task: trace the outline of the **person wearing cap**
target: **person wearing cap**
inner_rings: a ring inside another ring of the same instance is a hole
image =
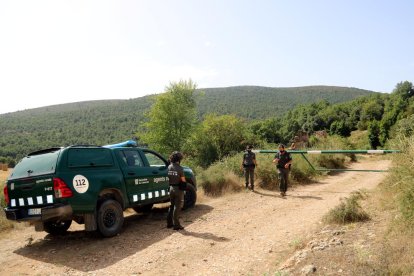
[[[241,167],[242,170],[244,170],[245,180],[246,190],[249,189],[249,179],[250,181],[250,188],[253,192],[254,190],[254,172],[257,165],[256,157],[255,153],[252,152],[252,148],[254,148],[251,145],[247,146],[246,151],[243,155],[243,159]]]
[[[290,153],[285,150],[285,146],[281,143],[278,148],[279,148],[279,152],[275,155],[273,162],[277,165],[276,166],[278,172],[279,184],[280,193],[283,198],[286,194],[288,186],[288,179],[290,168],[292,161],[292,159]]]
[[[170,205],[167,217],[167,228],[172,228],[175,230],[180,230],[184,229],[179,220],[180,212],[183,205],[184,195],[184,191],[186,187],[186,181],[183,168],[180,165],[181,160],[183,159],[183,155],[180,152],[176,151],[169,156],[170,164],[168,167],[168,175],[170,188],[169,189],[170,201]]]

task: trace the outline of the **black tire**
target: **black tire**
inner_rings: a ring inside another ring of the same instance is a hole
[[[133,207],[133,210],[138,213],[147,213],[151,211],[153,206],[152,202],[151,204],[144,205],[140,206]]]
[[[184,192],[184,199],[183,210],[194,207],[197,199],[197,195],[196,190],[194,186],[190,184],[187,184],[187,187],[185,191]]]
[[[61,235],[65,234],[71,225],[72,221],[73,220],[63,220],[65,221],[60,221],[44,222],[44,231],[52,235]]]
[[[123,211],[120,204],[116,200],[110,199],[106,199],[108,200],[103,201],[98,210],[97,215],[97,219],[98,231],[105,237],[111,237],[117,235],[121,231],[123,224],[124,220]]]

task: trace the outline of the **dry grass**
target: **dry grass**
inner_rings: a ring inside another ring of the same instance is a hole
[[[388,234],[385,238],[381,252],[382,257],[379,261],[386,269],[388,275],[414,275],[414,243],[413,239],[414,231],[412,230],[408,230],[402,225],[394,225],[393,229]]]
[[[213,169],[205,174],[201,185],[205,194],[209,196],[220,196],[226,193],[231,192],[236,192],[242,189],[241,185],[242,181],[240,177],[231,172],[227,172],[224,174],[220,174],[220,172],[215,172]]]
[[[360,191],[352,193],[350,197],[342,199],[340,204],[334,208],[329,211],[324,217],[324,221],[328,223],[345,224],[355,222],[365,221],[369,219],[368,214],[364,211],[359,203],[360,200],[366,198],[366,194]]]
[[[16,223],[6,219],[5,214],[3,210],[0,210],[0,232],[10,229],[15,227]],[[10,169],[9,171],[0,171],[0,184],[1,182],[0,188],[1,186],[0,196],[1,208],[5,207],[4,197],[3,190],[5,182],[10,173]]]

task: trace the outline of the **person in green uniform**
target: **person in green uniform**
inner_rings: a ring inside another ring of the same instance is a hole
[[[276,165],[277,171],[278,171],[279,185],[280,193],[283,198],[286,194],[288,186],[288,179],[290,168],[292,161],[292,159],[290,153],[285,150],[285,146],[281,143],[279,146],[279,151],[275,156],[273,161]]]
[[[168,174],[170,189],[169,187],[170,201],[170,205],[167,217],[167,228],[172,228],[175,230],[180,230],[184,229],[179,220],[180,212],[183,205],[184,195],[184,191],[186,187],[186,181],[183,168],[180,165],[181,160],[183,159],[183,155],[180,152],[176,151],[171,154],[169,158],[171,163],[168,167]]]
[[[256,157],[255,153],[252,152],[252,148],[254,148],[250,145],[246,147],[246,151],[243,155],[243,161],[242,159],[241,169],[244,170],[245,180],[246,190],[250,188],[253,192],[254,190],[254,172],[257,165]],[[249,179],[250,181],[250,187],[249,184]]]

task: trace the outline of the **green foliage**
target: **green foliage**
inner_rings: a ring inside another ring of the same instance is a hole
[[[226,115],[218,116],[214,114],[211,114],[206,116],[206,117],[196,131],[194,131],[187,144],[186,152],[195,159],[197,159],[200,165],[205,167],[218,160],[222,159],[226,156],[230,155],[245,149],[246,145],[251,144],[255,144],[255,137],[249,131],[246,126],[245,122],[241,119],[233,115]]]
[[[33,151],[53,147],[67,146],[75,144],[88,144],[103,145],[130,139],[135,135],[138,123],[144,119],[144,113],[152,103],[153,96],[149,96],[143,98],[131,100],[118,100],[98,101],[75,103],[45,107],[0,115],[0,127],[1,131],[0,140],[0,157],[8,157],[18,160]]]
[[[368,136],[368,132],[367,130],[363,131],[357,130],[352,132],[348,140],[351,146],[351,149],[360,149],[364,150],[365,149],[367,150],[372,148],[369,142]]]
[[[357,192],[353,192],[349,198],[342,199],[340,204],[334,208],[329,211],[324,217],[324,221],[328,223],[344,224],[348,223],[364,221],[368,220],[369,218],[368,214],[364,211],[359,203],[360,200],[365,198],[367,196],[363,192],[359,191]]]
[[[252,86],[235,86],[237,87],[203,89],[205,96],[198,99],[199,115],[202,116],[206,114],[215,113],[220,115],[227,114],[233,114],[239,117],[250,119],[264,119],[272,117],[280,117],[293,108],[298,105],[324,101],[334,104],[349,101],[356,98],[373,94],[369,91],[355,88],[351,88],[328,86],[314,86],[287,88],[276,88]]]
[[[369,123],[368,128],[368,136],[369,142],[372,148],[375,149],[379,146],[381,145],[380,142],[379,136],[380,134],[380,127],[378,121],[373,121]]]
[[[339,135],[343,137],[347,137],[350,136],[351,132],[351,128],[343,121],[336,121],[332,123],[330,127],[330,133],[334,135]]]
[[[395,89],[394,89],[393,93],[399,96],[404,100],[406,100],[414,96],[414,90],[413,86],[411,82],[405,81],[406,82],[401,82],[397,84]]]
[[[413,135],[414,133],[414,115],[412,115],[408,117],[400,120],[397,123],[394,127],[392,131],[394,135],[392,136],[397,137],[409,137]]]
[[[147,143],[153,148],[165,154],[168,154],[175,150],[181,151],[189,134],[194,126],[196,117],[196,105],[194,97],[194,92],[197,86],[190,80],[188,81],[181,81],[177,83],[171,83],[166,89],[165,93],[158,96],[148,115],[149,121],[144,124],[146,131],[142,136],[143,141]]]
[[[261,121],[257,121],[251,124],[250,128],[254,134],[263,139],[267,142],[270,143],[277,143],[283,140],[280,130],[282,126],[282,121],[275,118],[271,118]]]

